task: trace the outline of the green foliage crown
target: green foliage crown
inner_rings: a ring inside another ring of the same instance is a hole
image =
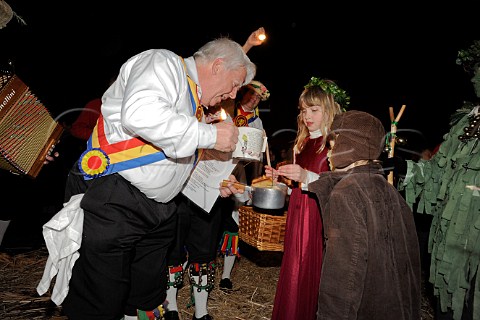
[[[334,82],[330,80],[326,80],[315,77],[311,77],[310,81],[308,83],[304,88],[306,89],[311,87],[316,86],[320,87],[325,93],[333,95],[334,99],[341,107],[346,108],[350,103],[350,98],[346,91],[342,89]]]
[[[466,49],[460,50],[458,51],[458,55],[456,60],[456,64],[463,66],[464,70],[468,72],[475,73],[475,68],[479,67],[480,61],[480,40],[475,40],[471,46]]]

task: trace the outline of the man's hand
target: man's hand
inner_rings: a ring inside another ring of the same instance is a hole
[[[213,125],[217,128],[217,137],[214,149],[224,152],[232,152],[235,150],[238,139],[239,131],[237,127],[231,122],[222,121]]]
[[[223,198],[228,197],[233,194],[242,193],[244,192],[235,188],[233,184],[238,182],[235,176],[234,175],[230,175],[228,180],[233,183],[226,185],[228,186],[223,186],[221,183],[220,190],[220,196]]]

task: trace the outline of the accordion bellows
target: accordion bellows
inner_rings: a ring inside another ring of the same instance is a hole
[[[32,178],[36,178],[42,168],[46,156],[51,147],[57,143],[63,131],[63,127],[51,117],[50,113],[40,101],[30,90],[28,86],[24,83],[14,74],[0,74],[0,169],[4,169],[17,174],[26,175]]]

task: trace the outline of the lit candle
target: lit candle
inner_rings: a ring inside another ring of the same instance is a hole
[[[216,106],[211,109],[212,110],[208,109],[205,113],[205,123],[212,124],[214,124],[223,121],[227,118],[227,115],[224,109],[217,106]]]
[[[264,41],[266,39],[266,35],[264,34],[260,34],[259,36],[258,34],[258,39],[262,41]]]
[[[221,112],[220,117],[221,121],[225,120],[227,117],[227,115],[224,109],[222,108],[221,107]]]

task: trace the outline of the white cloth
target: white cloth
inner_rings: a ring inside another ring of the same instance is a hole
[[[310,136],[311,139],[315,139],[322,136],[322,133],[320,129],[317,130],[309,132]]]
[[[306,181],[305,182],[300,184],[302,190],[307,191],[308,191],[308,184],[312,182],[318,180],[319,176],[317,173],[309,171],[305,169],[303,169],[307,171]],[[311,139],[315,139],[321,137],[322,135],[322,133],[320,129],[317,130],[309,132],[310,136]],[[290,192],[288,193],[290,196],[291,192],[291,189]]]
[[[232,217],[234,221],[235,221],[238,226],[239,224],[239,211],[237,210],[233,210],[232,213]]]
[[[102,96],[102,105],[101,110],[104,120],[106,139],[111,143],[127,140],[133,137],[140,137],[163,150],[166,155],[167,159],[139,167],[119,172],[124,177],[148,197],[162,203],[168,202],[179,193],[192,170],[196,150],[200,148],[212,149],[216,142],[216,126],[199,122],[195,117],[191,102],[188,86],[187,75],[198,85],[198,76],[195,62],[193,57],[186,58],[184,67],[181,57],[170,51],[162,49],[151,49],[135,55],[122,65],[117,79]],[[197,92],[201,97],[201,88],[197,86]]]
[[[83,198],[83,194],[79,194],[71,197],[70,201],[64,204],[64,208],[49,220],[43,227],[43,234],[49,254],[47,260],[42,278],[37,286],[37,291],[39,295],[43,295],[49,290],[52,279],[56,276],[55,284],[52,293],[51,299],[56,305],[60,305],[65,298],[68,292],[68,284],[72,274],[72,269],[75,262],[79,256],[78,250],[81,245],[84,213],[80,206],[81,199]]]

